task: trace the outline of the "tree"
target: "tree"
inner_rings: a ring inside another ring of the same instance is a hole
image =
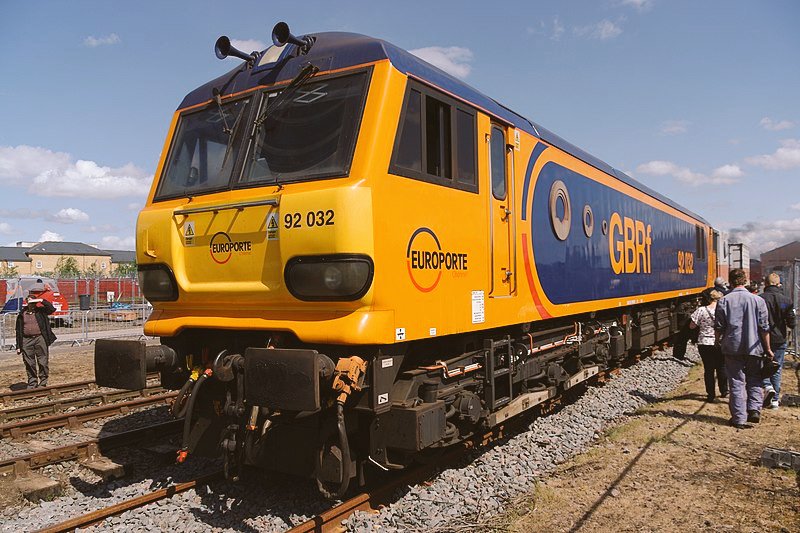
[[[62,278],[74,278],[79,277],[81,273],[76,259],[72,257],[63,256],[58,259],[54,270],[57,277]]]
[[[83,271],[83,276],[87,278],[100,278],[104,274],[99,267],[96,261]]]
[[[18,266],[9,266],[6,264],[2,264],[0,267],[0,278],[14,278],[19,276]]]
[[[115,266],[111,276],[118,277],[135,277],[137,273],[137,265],[134,263],[120,263]]]

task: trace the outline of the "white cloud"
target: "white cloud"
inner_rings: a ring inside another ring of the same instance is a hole
[[[7,235],[12,233],[12,229],[11,225],[5,222],[0,222],[0,234],[2,234]]]
[[[115,236],[106,236],[101,238],[101,244],[104,249],[109,249],[126,250],[135,249],[136,241],[134,236],[130,236],[122,238]]]
[[[98,165],[95,161],[82,160],[72,161],[71,155],[61,152],[53,152],[44,148],[21,145],[16,147],[0,146],[0,180],[18,184],[27,183],[29,192],[42,196],[56,196],[86,198],[115,198],[127,196],[145,196],[149,189],[152,177],[131,164],[116,169]]]
[[[83,226],[83,230],[91,233],[104,232],[106,233],[111,232],[116,232],[119,228],[112,224],[102,224],[98,225]]]
[[[684,133],[688,131],[688,127],[691,123],[685,120],[667,120],[662,123],[660,129],[661,133],[669,135],[673,135],[680,134]]]
[[[711,176],[696,172],[686,167],[682,167],[670,161],[656,160],[638,166],[636,170],[640,173],[657,176],[671,176],[680,181],[689,185],[696,186],[707,184],[719,185],[726,184],[736,183],[743,174],[743,173],[737,165],[726,165],[719,167],[713,171]]]
[[[613,22],[607,19],[605,19],[597,23],[585,26],[577,27],[573,27],[573,32],[578,36],[602,40],[612,39],[620,35],[623,31],[621,25]]]
[[[74,208],[66,208],[62,209],[53,215],[53,219],[65,223],[84,222],[89,220],[89,215],[81,210]]]
[[[527,33],[533,35],[541,35],[548,36],[553,40],[558,41],[566,29],[560,21],[557,15],[553,20],[551,25],[549,25],[543,21],[539,21],[538,27],[534,27],[530,26],[526,28]]]
[[[39,237],[38,242],[46,242],[63,241],[64,237],[58,233],[47,230],[42,233],[43,234]]]
[[[70,207],[62,209],[56,213],[52,213],[46,210],[36,210],[25,208],[8,209],[0,208],[0,216],[8,218],[29,219],[39,219],[68,224],[76,222],[84,222],[89,220],[88,214],[79,209]]]
[[[743,177],[744,173],[738,165],[732,164],[727,164],[713,170],[711,176],[712,179],[723,180],[731,180],[726,183],[732,183],[738,181],[738,178]],[[721,183],[725,183],[725,181],[721,181]]]
[[[654,5],[654,0],[620,0],[620,5],[625,6],[630,6],[636,8],[637,10],[644,11],[649,9]]]
[[[131,211],[136,211],[140,210],[143,206],[144,205],[138,202],[132,202],[127,204],[127,209]]]
[[[749,164],[762,167],[771,170],[785,170],[797,167],[800,167],[800,139],[785,139],[780,141],[781,147],[776,150],[773,154],[755,156],[746,158],[745,161]]]
[[[759,123],[764,129],[772,131],[779,131],[789,129],[795,126],[795,123],[788,120],[784,120],[774,121],[768,117],[763,117]]]
[[[96,47],[106,45],[112,45],[120,43],[121,41],[120,37],[116,33],[112,33],[106,36],[97,37],[91,36],[86,37],[83,42],[84,46],[92,47]]]
[[[266,49],[267,45],[261,41],[253,39],[240,40],[238,39],[231,39],[231,45],[236,48],[248,54],[254,51],[260,52]]]
[[[800,210],[800,203],[798,203],[791,205],[790,208],[794,210]]]
[[[748,245],[751,257],[756,258],[762,253],[800,239],[800,218],[758,222],[747,222],[741,226],[729,230],[730,236],[730,242],[742,242]]]
[[[564,26],[560,22],[558,17],[555,17],[553,21],[551,38],[554,40],[559,40],[561,36],[565,30]]]
[[[439,47],[435,46],[409,50],[409,52],[454,76],[460,78],[465,78],[471,73],[471,65],[468,64],[473,58],[473,54],[471,50],[467,48],[454,46],[448,47]]]

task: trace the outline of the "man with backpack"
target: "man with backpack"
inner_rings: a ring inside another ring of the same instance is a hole
[[[774,272],[767,276],[765,291],[760,295],[766,303],[769,317],[769,332],[770,342],[774,355],[774,359],[778,366],[778,370],[771,376],[764,379],[764,407],[775,409],[779,407],[779,396],[781,388],[781,373],[783,365],[787,341],[787,328],[795,328],[796,313],[791,300],[780,290],[781,284],[780,276]]]

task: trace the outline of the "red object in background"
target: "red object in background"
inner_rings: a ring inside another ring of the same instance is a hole
[[[52,303],[56,310],[51,316],[60,316],[67,315],[69,310],[69,304],[65,297],[58,291],[58,287],[51,287],[49,282],[44,282],[45,291],[39,292],[30,291],[28,298],[38,298],[45,299]]]

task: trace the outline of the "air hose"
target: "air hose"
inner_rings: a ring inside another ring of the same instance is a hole
[[[189,452],[189,438],[191,430],[191,421],[197,396],[202,385],[207,379],[213,375],[212,369],[206,369],[199,377],[193,386],[191,394],[189,398],[185,413],[182,443],[182,448],[178,451],[177,462],[182,464],[186,459]]]
[[[336,406],[337,412],[337,425],[339,437],[339,444],[342,455],[342,466],[341,481],[338,489],[334,492],[329,491],[321,480],[317,478],[318,487],[321,493],[327,498],[332,499],[337,498],[341,499],[347,491],[351,476],[351,462],[348,438],[345,423],[343,403],[337,402]]]
[[[188,405],[188,394],[190,390],[195,382],[194,378],[190,377],[179,391],[171,408],[171,412],[176,419],[185,416]]]

